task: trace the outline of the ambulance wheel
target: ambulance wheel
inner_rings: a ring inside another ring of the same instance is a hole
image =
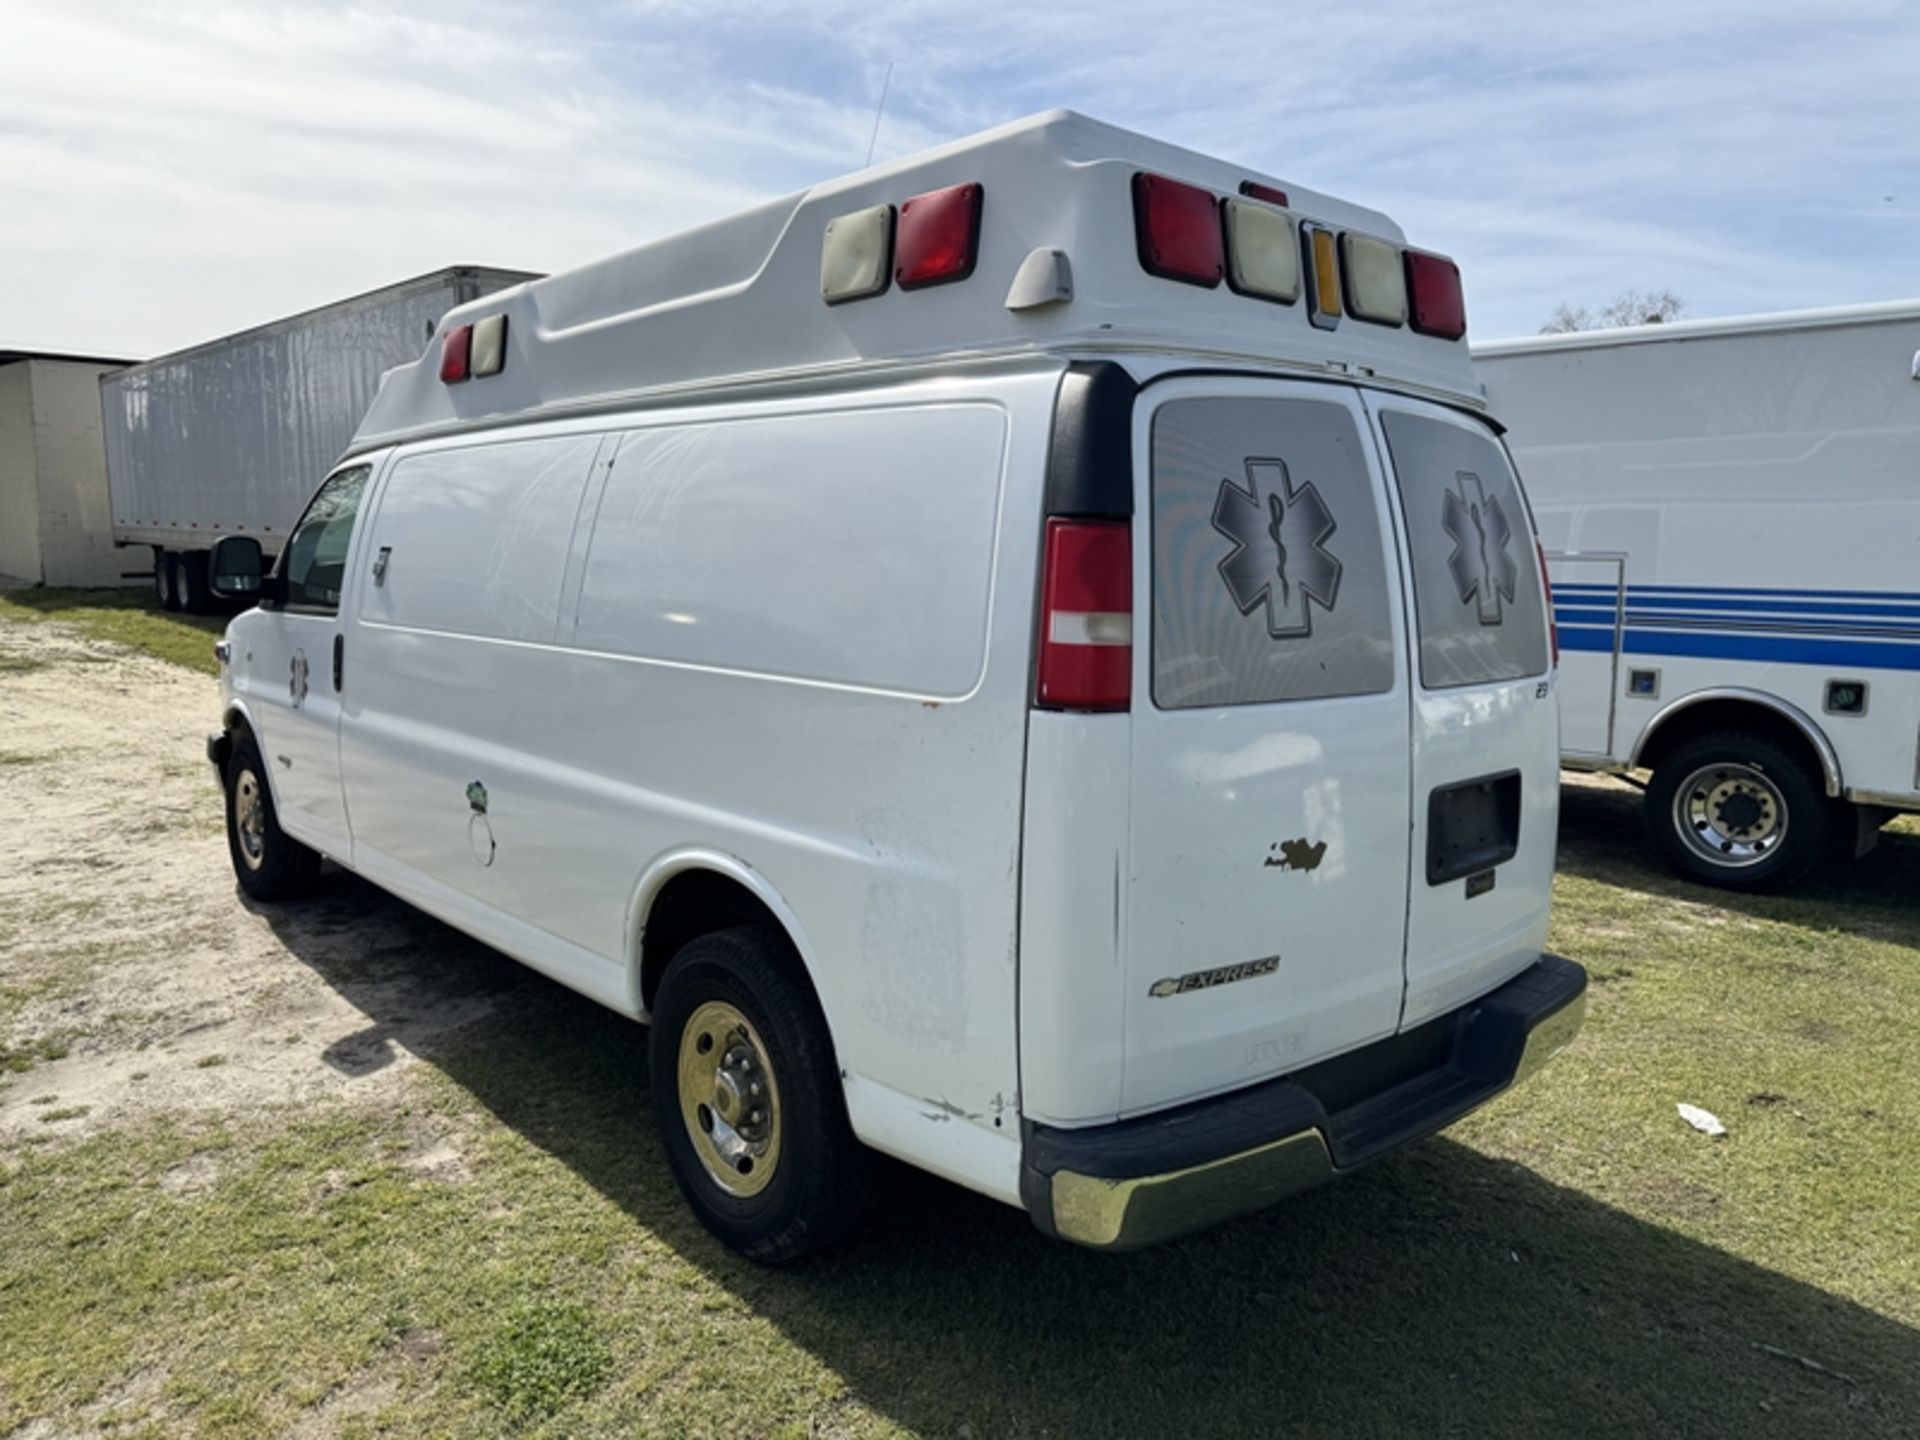
[[[651,1092],[661,1138],[681,1193],[700,1220],[722,1243],[763,1264],[782,1263],[842,1239],[857,1225],[867,1205],[872,1157],[852,1135],[826,1021],[788,939],[777,927],[750,925],[692,939],[671,961],[655,996],[649,1045]]]
[[[154,571],[156,598],[163,611],[173,612],[179,609],[176,580],[177,556],[172,552],[157,548],[154,552]]]
[[[236,738],[226,767],[225,782],[227,832],[231,860],[240,887],[252,899],[271,902],[297,898],[311,890],[322,864],[320,855],[286,835],[279,826],[263,762],[252,738],[241,736]]]
[[[1828,853],[1836,832],[1836,805],[1826,796],[1822,780],[1799,757],[1767,737],[1747,732],[1722,732],[1684,742],[1661,760],[1646,791],[1646,815],[1654,841],[1675,869],[1694,879],[1729,889],[1759,891],[1787,888],[1805,877]]]

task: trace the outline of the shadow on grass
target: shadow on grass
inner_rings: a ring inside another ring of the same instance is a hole
[[[860,1401],[907,1429],[933,1434],[1130,1436],[1464,1434],[1910,1435],[1920,1411],[1920,1331],[1551,1183],[1522,1166],[1440,1138],[1311,1195],[1183,1243],[1129,1256],[1096,1255],[1044,1240],[1020,1213],[920,1175],[899,1172],[875,1221],[854,1246],[783,1271],[759,1270],[718,1247],[683,1208],[655,1136],[642,1063],[645,1032],[346,876],[318,916],[266,911],[294,953],[373,1018],[375,1031],[398,1034],[514,1131],[556,1158],[841,1377]],[[456,1030],[418,1031],[423,1008],[454,1010],[485,1002],[485,1017]],[[1809,1357],[1849,1378],[1804,1369],[1791,1355]],[[661,1324],[699,1325],[694,1310]]]
[[[1780,895],[1748,895],[1704,885],[1682,878],[1666,867],[1646,835],[1639,793],[1622,785],[1579,784],[1563,786],[1558,859],[1559,871],[1657,896],[1713,904],[1751,917],[1816,928],[1845,930],[1875,940],[1920,949],[1920,907],[1914,904],[1915,885],[1920,881],[1920,835],[1884,832],[1874,850],[1858,860],[1838,859],[1823,865],[1797,889]]]

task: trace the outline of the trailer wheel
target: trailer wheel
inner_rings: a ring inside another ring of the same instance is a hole
[[[297,898],[310,891],[322,865],[320,855],[286,835],[279,825],[260,752],[250,736],[236,735],[225,771],[226,826],[231,860],[239,885],[252,899],[271,902]]]
[[[724,1244],[762,1263],[781,1263],[840,1240],[857,1225],[866,1206],[872,1158],[851,1132],[827,1024],[787,937],[775,926],[760,925],[715,932],[693,939],[671,960],[656,994],[649,1047],[652,1102],[664,1147],[680,1191],[703,1224]]]
[[[1693,879],[1730,889],[1753,891],[1781,889],[1797,883],[1828,855],[1836,833],[1838,804],[1825,795],[1823,781],[1796,756],[1767,737],[1744,731],[1712,733],[1684,742],[1662,759],[1646,791],[1645,814],[1653,839],[1673,867]]]
[[[170,612],[178,611],[180,607],[176,575],[177,571],[177,554],[156,547],[154,554],[154,568],[156,597],[162,610]]]
[[[203,614],[209,611],[212,599],[208,581],[208,564],[210,557],[208,552],[180,552],[177,557],[176,573],[178,577],[176,585],[180,601],[179,608],[188,613]]]

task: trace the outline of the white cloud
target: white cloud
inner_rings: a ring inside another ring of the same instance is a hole
[[[1505,0],[1303,8],[1242,0],[1179,7],[1125,0],[958,6],[943,0],[648,0],[555,6],[534,1],[216,0],[166,5],[0,0],[0,342],[139,354],[174,347],[449,263],[568,266],[858,166],[883,71],[896,66],[878,150],[882,158],[1061,103],[1390,211],[1415,238],[1461,258],[1477,335],[1532,329],[1560,300],[1592,303],[1630,285],[1676,288],[1702,314],[1912,294],[1920,163],[1905,117],[1920,59],[1920,18],[1904,0],[1705,0],[1686,6],[1632,0],[1585,11]]]

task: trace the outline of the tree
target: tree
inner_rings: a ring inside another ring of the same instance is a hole
[[[1681,318],[1685,302],[1671,290],[1645,292],[1629,288],[1597,310],[1561,303],[1541,328],[1540,334],[1550,334],[1664,323]]]

